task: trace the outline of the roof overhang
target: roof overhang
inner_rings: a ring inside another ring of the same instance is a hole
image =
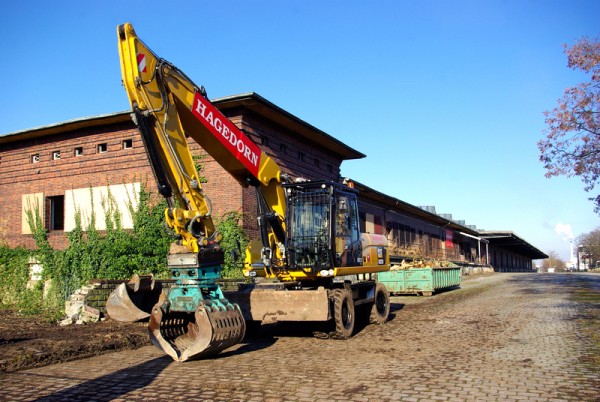
[[[549,257],[547,255],[511,231],[482,231],[480,233],[481,237],[489,241],[490,245],[496,246],[518,254],[523,255],[532,259],[544,259]]]
[[[350,147],[328,134],[281,108],[254,92],[249,93],[219,98],[211,100],[215,106],[225,113],[226,111],[240,107],[251,111],[283,127],[296,133],[317,145],[323,149],[336,154],[343,160],[361,159],[365,157],[366,155]]]
[[[28,129],[16,132],[0,135],[0,144],[32,139],[68,132],[86,128],[104,125],[109,125],[118,123],[131,122],[130,112],[116,112],[118,113],[107,114],[80,118],[43,126]]]
[[[479,232],[436,214],[430,212],[426,210],[380,192],[369,187],[361,183],[353,181],[355,187],[359,192],[361,198],[371,199],[382,205],[387,206],[389,211],[397,213],[404,212],[422,219],[442,228],[446,228],[461,232],[469,237],[480,239]]]

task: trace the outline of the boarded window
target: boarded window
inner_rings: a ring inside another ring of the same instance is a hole
[[[37,224],[36,219],[41,219],[41,222],[44,222],[44,193],[35,193],[31,194],[26,194],[22,195],[22,227],[21,234],[32,234],[32,228],[30,227],[30,223],[34,225]],[[30,217],[32,219],[30,222]]]
[[[140,189],[140,183],[125,184],[69,190],[65,192],[64,205],[65,220],[64,225],[64,230],[68,232],[73,230],[75,226],[75,216],[76,212],[80,213],[82,226],[84,230],[88,227],[91,221],[92,214],[95,214],[95,225],[97,230],[106,230],[106,212],[111,210],[119,212],[121,224],[124,229],[129,229],[133,228],[133,224],[131,211],[137,209]]]

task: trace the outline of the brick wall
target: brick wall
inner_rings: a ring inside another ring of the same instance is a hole
[[[34,246],[30,235],[22,235],[22,194],[43,193],[45,197],[64,195],[66,190],[143,181],[148,181],[155,186],[149,164],[139,134],[133,123],[121,123],[73,131],[40,138],[4,144],[0,144],[0,191],[2,195],[0,203],[3,213],[0,219],[0,242],[5,242],[10,246]],[[63,231],[50,232],[50,240],[54,247],[63,247],[67,244]],[[54,154],[60,151],[60,158],[56,159]],[[33,162],[34,155],[39,158],[39,162]],[[127,147],[123,148],[126,141]]]
[[[0,144],[0,206],[3,212],[0,218],[0,241],[12,247],[19,246],[34,247],[34,242],[30,235],[22,235],[22,194],[43,193],[44,198],[65,195],[66,190],[138,182],[143,182],[150,191],[155,191],[156,186],[152,172],[139,132],[131,121],[121,123],[105,124],[63,132],[43,137]],[[244,109],[235,109],[227,112],[230,119],[279,164],[283,171],[293,176],[314,179],[338,179],[341,159],[324,150],[317,144],[308,142],[298,134]],[[201,161],[203,168],[200,174],[208,179],[203,188],[213,207],[213,216],[220,217],[224,212],[235,211],[244,213],[244,227],[252,237],[256,235],[256,203],[253,189],[244,188],[196,143],[190,139],[190,147],[193,154],[204,155]],[[64,248],[68,244],[63,230],[50,231],[49,238],[53,247]],[[54,152],[60,152],[60,159],[53,159]],[[39,159],[38,163],[31,160],[35,154]]]
[[[322,179],[333,180],[339,180],[341,159],[323,149],[319,144],[311,142],[286,128],[267,121],[256,114],[248,113],[243,116],[242,128],[250,137],[256,143],[270,156],[276,161],[283,171],[294,177],[302,177],[314,180]]]

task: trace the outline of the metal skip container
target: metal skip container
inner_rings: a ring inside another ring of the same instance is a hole
[[[461,277],[461,267],[429,267],[427,268],[414,268],[382,272],[377,274],[377,280],[385,285],[389,292],[393,294],[416,294],[426,296],[431,296],[434,292],[455,287],[460,285]]]

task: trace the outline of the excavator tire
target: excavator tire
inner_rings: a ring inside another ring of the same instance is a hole
[[[353,333],[355,324],[355,312],[354,303],[352,297],[352,292],[348,289],[345,288],[341,289],[336,289],[332,290],[331,295],[333,310],[333,315],[335,327],[334,333],[330,334],[331,337],[337,339],[347,339],[351,337]]]
[[[205,357],[216,354],[238,343],[245,337],[245,322],[238,305],[230,303],[225,299],[220,299],[218,304],[208,301],[200,303],[195,313],[179,312],[168,312],[168,303],[157,303],[152,310],[148,327],[150,338],[153,344],[178,362]]]
[[[375,287],[375,296],[373,306],[372,306],[369,320],[371,324],[378,324],[376,325],[384,324],[388,319],[390,311],[390,301],[389,294],[384,284],[378,282]]]

